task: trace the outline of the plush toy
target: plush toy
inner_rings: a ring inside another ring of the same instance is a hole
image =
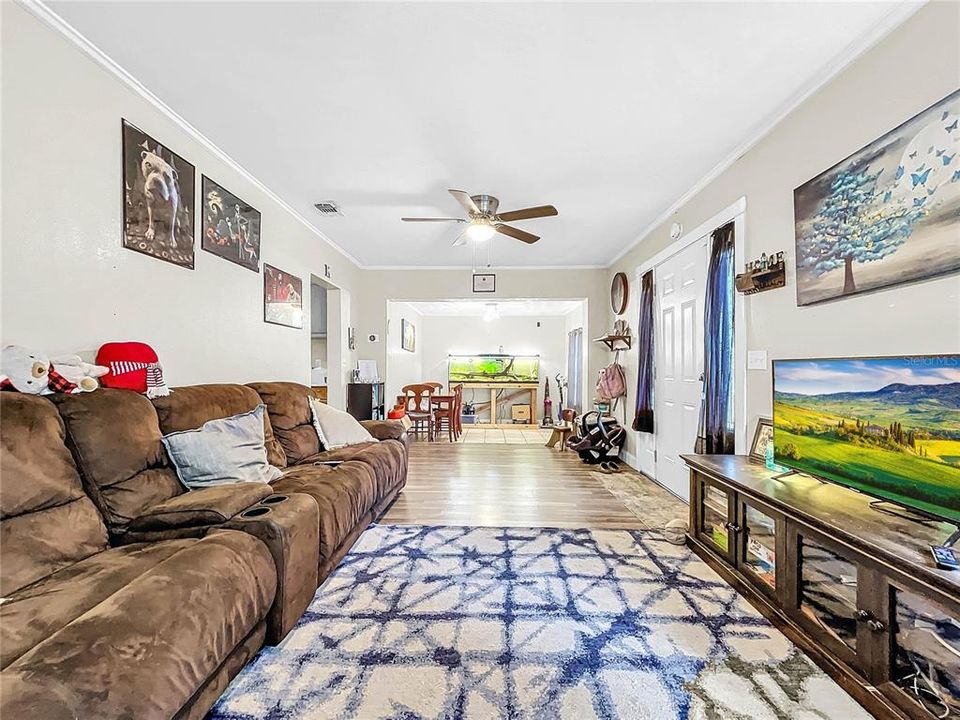
[[[146,394],[147,398],[152,398],[169,395],[170,391],[164,381],[162,369],[155,351],[148,344],[137,342],[113,342],[102,345],[97,354],[96,362],[107,367],[109,371],[101,380],[105,387],[127,389]]]
[[[11,345],[4,348],[0,354],[0,389],[12,389],[24,393],[45,395],[60,392],[74,394],[93,391],[99,387],[96,378],[105,374],[109,369],[85,363],[77,356],[69,355],[51,359],[44,355],[16,345]]]
[[[78,355],[66,355],[53,358],[52,363],[55,371],[68,381],[77,385],[80,392],[89,392],[99,388],[99,383],[97,379],[109,373],[109,368],[102,366],[84,362]]]

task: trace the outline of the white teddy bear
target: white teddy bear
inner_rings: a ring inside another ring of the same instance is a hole
[[[23,393],[45,395],[61,392],[72,394],[92,391],[100,387],[97,378],[109,372],[109,368],[84,362],[77,355],[66,355],[51,359],[44,355],[27,349],[21,346],[8,345],[0,353],[0,389],[11,388]]]

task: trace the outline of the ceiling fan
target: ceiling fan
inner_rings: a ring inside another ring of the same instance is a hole
[[[506,224],[506,222],[554,216],[559,213],[553,205],[536,206],[508,212],[498,213],[499,201],[496,197],[484,194],[470,196],[466,191],[450,189],[448,191],[467,212],[470,218],[400,218],[405,222],[450,222],[468,224],[467,228],[454,243],[454,247],[464,245],[468,239],[480,242],[490,239],[497,232],[529,244],[537,242],[540,238],[536,235]]]

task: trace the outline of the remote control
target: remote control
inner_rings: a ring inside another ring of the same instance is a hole
[[[960,561],[952,548],[941,546],[930,546],[937,567],[947,570],[955,570],[960,569]]]

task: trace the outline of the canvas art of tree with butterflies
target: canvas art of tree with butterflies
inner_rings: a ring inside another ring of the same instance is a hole
[[[960,89],[794,190],[798,305],[806,305],[960,271]]]

